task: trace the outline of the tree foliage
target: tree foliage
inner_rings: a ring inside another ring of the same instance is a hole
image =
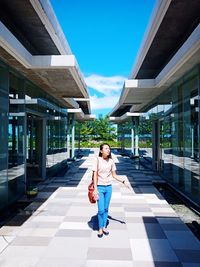
[[[151,134],[152,132],[152,127],[153,121],[157,118],[157,114],[153,113],[149,115],[149,119],[144,119],[140,121],[139,125],[138,129],[139,127],[139,134],[142,135],[147,134]]]
[[[115,139],[116,137],[116,129],[110,122],[108,118],[108,116],[104,117],[99,117],[101,118],[94,120],[96,121],[91,121],[85,122],[81,124],[81,128],[80,133],[82,142],[83,141],[87,141],[91,140],[98,141],[111,141]]]

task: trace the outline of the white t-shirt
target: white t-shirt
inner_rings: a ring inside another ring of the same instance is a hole
[[[96,157],[92,168],[92,171],[97,171],[97,172],[98,176],[98,180],[97,185],[110,185],[112,180],[112,171],[116,171],[116,166],[112,158],[105,159],[101,158],[103,157],[98,157],[98,161]],[[97,166],[98,166],[98,170],[97,170]]]

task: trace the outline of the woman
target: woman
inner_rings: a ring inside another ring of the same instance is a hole
[[[108,235],[109,233],[106,227],[107,227],[107,221],[109,205],[112,193],[112,177],[116,179],[118,181],[122,183],[128,188],[130,188],[129,187],[125,180],[116,175],[116,167],[114,161],[112,160],[111,155],[110,146],[106,143],[100,145],[100,149],[99,156],[95,161],[92,169],[93,171],[94,186],[95,190],[94,191],[94,195],[97,200],[98,208],[98,218],[99,226],[98,237],[100,238],[104,235],[102,234]]]

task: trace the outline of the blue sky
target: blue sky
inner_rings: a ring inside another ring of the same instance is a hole
[[[99,114],[106,115],[116,104],[119,98],[124,81],[130,75],[133,64],[140,46],[156,0],[95,0],[76,0],[66,1],[50,0],[55,13],[73,53],[76,57],[82,73],[88,86],[91,102],[92,113],[99,116]]]

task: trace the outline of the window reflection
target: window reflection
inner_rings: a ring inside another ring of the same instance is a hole
[[[1,143],[0,150],[0,194],[1,198],[0,205],[1,209],[14,202],[25,193],[26,188],[33,182],[46,178],[46,169],[48,170],[61,163],[68,158],[66,153],[67,147],[66,141],[67,119],[67,112],[55,99],[0,61],[0,139]]]
[[[47,141],[48,139],[47,148],[46,165],[48,168],[63,161],[67,159],[67,142],[66,138],[67,126],[67,117],[62,114],[60,114],[60,116],[56,118],[55,117],[51,118],[48,119],[47,124]]]
[[[172,107],[164,111],[163,115],[160,121],[160,132],[161,154],[161,172],[166,179],[187,195],[198,203],[200,203],[200,195],[199,170],[200,172],[199,163],[199,145],[200,141],[199,132],[199,105],[198,70],[194,69],[179,81],[171,87],[167,94],[160,97],[160,101],[167,98],[172,102]]]
[[[200,204],[200,166],[199,159],[200,137],[199,131],[200,123],[199,111],[200,105],[200,93],[199,82],[200,78],[199,71],[199,67],[196,67],[169,88],[155,100],[156,104],[147,112],[141,115],[139,119],[139,141],[140,155],[147,160],[145,162],[153,162],[152,143],[152,137],[153,123],[156,122],[158,126],[158,136],[154,137],[157,143],[158,139],[157,148],[154,148],[156,152],[156,161],[158,158],[158,169],[164,178],[196,202]],[[118,134],[122,149],[129,149],[131,140],[131,120],[127,123],[121,123],[118,127]]]
[[[24,82],[21,78],[14,74],[15,73],[9,72],[9,99],[10,103],[9,108],[8,136],[8,198],[11,203],[20,197],[25,191],[25,157],[25,105],[20,101],[24,99]]]
[[[1,141],[0,150],[0,200],[1,198],[0,204],[0,208],[4,207],[8,202],[8,197],[7,176],[7,164],[8,158],[7,149],[7,145],[8,139],[7,141],[8,121],[8,115],[9,101],[8,97],[9,87],[8,89],[9,81],[8,70],[4,66],[0,64],[0,143]]]

